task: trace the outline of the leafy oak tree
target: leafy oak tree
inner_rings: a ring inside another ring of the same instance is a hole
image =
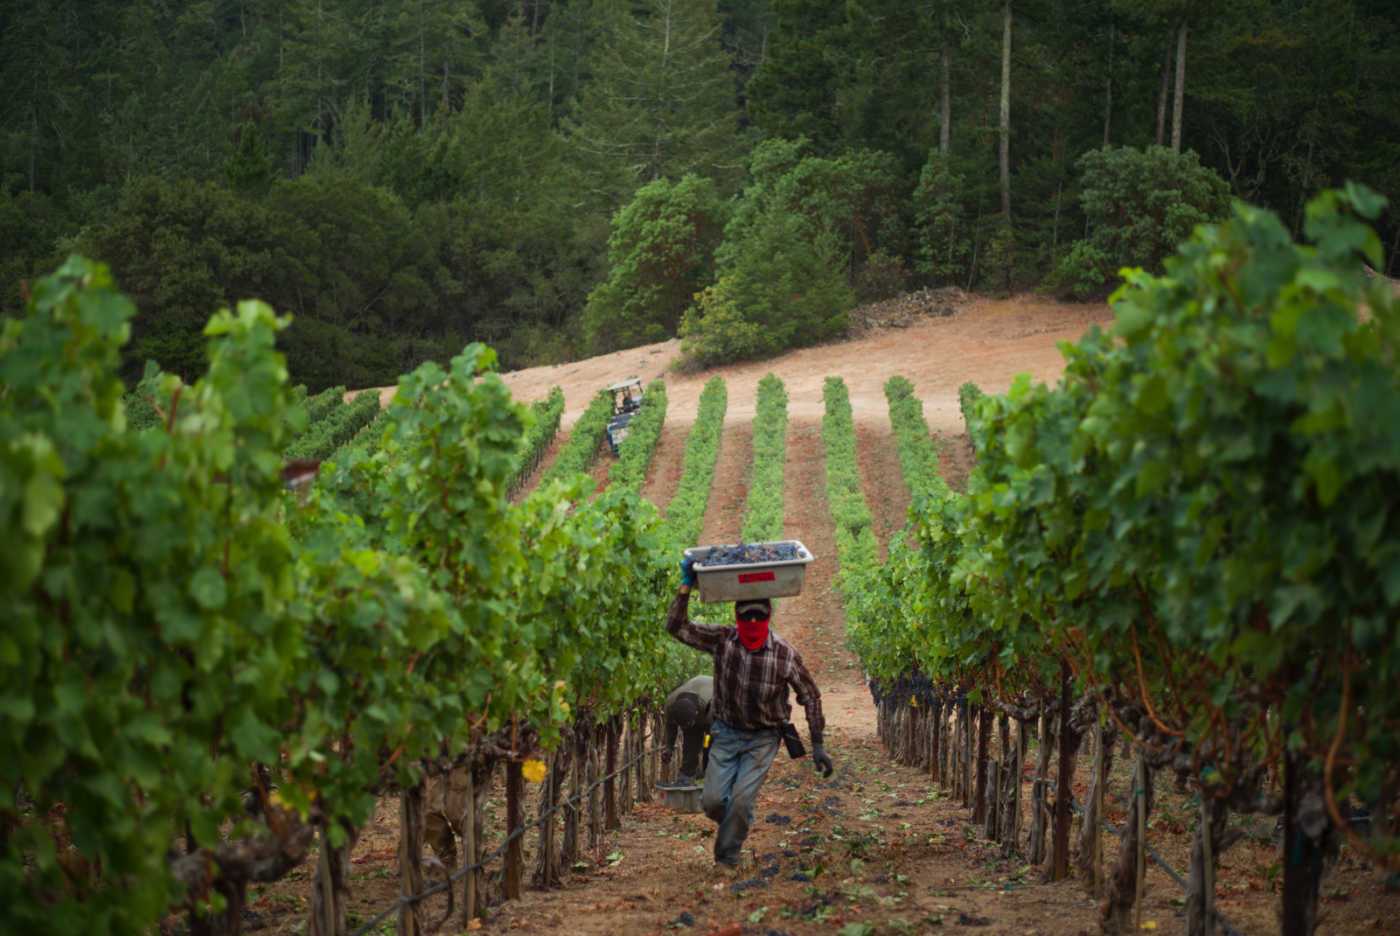
[[[615,216],[609,244],[609,277],[590,294],[583,318],[587,346],[600,353],[673,336],[692,297],[713,280],[714,250],[720,242],[729,208],[712,181],[689,173],[675,184],[661,178],[641,187],[630,203]]]

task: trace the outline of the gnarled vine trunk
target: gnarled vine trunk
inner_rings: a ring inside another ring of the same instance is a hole
[[[1308,765],[1306,755],[1294,752],[1284,754],[1284,814],[1282,936],[1312,936],[1317,926],[1317,906],[1330,821],[1326,813],[1320,777]]]
[[[1102,906],[1101,929],[1104,936],[1116,936],[1137,932],[1132,915],[1137,894],[1139,853],[1145,844],[1145,825],[1152,808],[1153,798],[1153,770],[1139,757],[1138,768],[1135,772],[1127,822],[1121,839],[1117,862],[1109,881],[1108,894]]]

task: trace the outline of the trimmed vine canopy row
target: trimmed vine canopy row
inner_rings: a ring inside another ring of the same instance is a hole
[[[635,709],[691,673],[695,662],[657,627],[674,577],[673,549],[654,508],[632,491],[606,491],[590,501],[585,478],[565,476],[512,505],[507,494],[546,442],[495,374],[492,350],[471,344],[445,368],[428,363],[403,378],[388,409],[334,456],[302,503],[284,490],[281,473],[287,442],[307,429],[305,394],[294,392],[274,340],[287,323],[256,301],[217,313],[208,323],[208,372],[192,385],[163,374],[147,380],[155,419],[128,426],[118,368],[134,310],[102,266],[76,258],[34,287],[25,318],[7,322],[0,341],[0,516],[7,545],[0,562],[0,862],[0,903],[18,930],[143,933],[183,899],[219,908],[231,882],[287,872],[304,854],[314,830],[336,848],[369,818],[377,795],[480,758],[554,748],[563,732]],[[561,402],[552,399],[540,413],[556,423]]]
[[[889,560],[862,576],[842,576],[850,638],[877,690],[959,705],[969,702],[1023,718],[1055,708],[1065,684],[1128,737],[1154,768],[1174,771],[1222,809],[1284,811],[1289,822],[1284,893],[1315,885],[1292,876],[1337,835],[1382,864],[1400,868],[1400,841],[1389,822],[1400,786],[1400,401],[1400,307],[1393,293],[1364,270],[1381,262],[1381,247],[1371,226],[1384,203],[1361,186],[1323,193],[1307,207],[1306,243],[1296,243],[1274,215],[1239,203],[1226,223],[1198,228],[1158,277],[1131,270],[1113,300],[1117,323],[1064,347],[1066,370],[1053,388],[1020,377],[1002,397],[966,387],[961,398],[978,461],[963,493],[924,477],[930,456],[909,438],[908,387],[890,382],[891,412],[913,498],[908,527],[891,545]],[[1364,804],[1377,819],[1364,839],[1350,828],[1348,803]],[[1281,804],[1270,774],[1285,778]]]

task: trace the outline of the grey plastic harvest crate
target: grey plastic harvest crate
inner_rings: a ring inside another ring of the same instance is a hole
[[[795,596],[801,592],[804,582],[806,565],[815,558],[799,540],[785,540],[753,545],[772,545],[783,543],[796,546],[799,555],[796,559],[762,563],[730,564],[705,566],[705,557],[723,546],[698,546],[685,551],[685,555],[693,559],[701,601],[707,602],[724,602],[763,598],[775,598]]]

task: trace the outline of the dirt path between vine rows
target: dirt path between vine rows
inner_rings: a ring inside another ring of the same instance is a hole
[[[858,456],[862,489],[874,521],[874,531],[879,543],[881,557],[886,554],[890,540],[904,525],[910,502],[909,491],[904,481],[897,448],[888,414],[882,419],[868,413],[856,425]]]
[[[561,429],[551,441],[540,461],[514,496],[517,501],[526,497],[534,490],[553,464],[567,440],[567,433]]]
[[[722,435],[709,499],[700,538],[700,544],[734,543],[739,541],[752,471],[753,448],[751,423],[734,424],[726,413],[726,423]]]
[[[668,412],[642,488],[642,497],[664,510],[678,488],[683,471],[685,447],[691,423],[677,423]]]
[[[973,833],[960,808],[943,798],[919,771],[891,764],[878,744],[872,705],[858,667],[845,645],[841,600],[833,584],[838,567],[833,525],[826,496],[824,455],[819,420],[798,417],[789,426],[785,480],[785,535],[802,540],[815,555],[802,595],[781,601],[773,627],[799,647],[822,689],[829,747],[839,769],[828,781],[815,776],[807,759],[794,762],[781,753],[759,799],[757,822],[746,846],[747,867],[736,876],[715,872],[710,851],[712,825],[701,815],[672,813],[655,802],[636,808],[607,846],[602,860],[571,876],[560,891],[527,893],[522,900],[501,906],[482,932],[611,934],[692,933],[812,934],[837,932],[847,924],[869,924],[872,932],[922,931],[934,926],[979,926],[989,933],[1088,933],[1094,921],[1094,904],[1075,887],[1031,885],[1020,863],[1003,861]],[[861,428],[863,467],[874,487],[889,494],[872,499],[878,528],[891,528],[904,507],[886,470],[892,463],[892,440],[887,425]],[[723,465],[712,493],[711,505],[738,503],[739,472]]]

